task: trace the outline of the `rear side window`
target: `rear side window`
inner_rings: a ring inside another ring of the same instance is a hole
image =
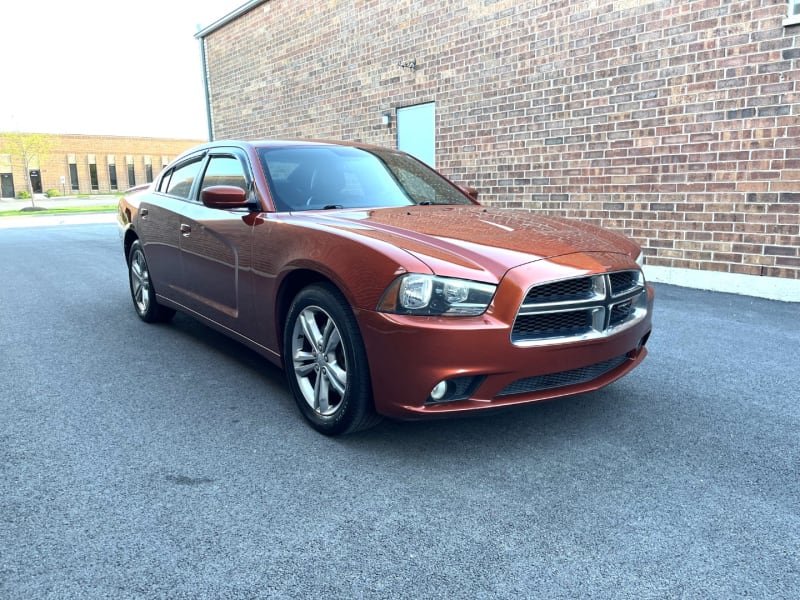
[[[201,164],[201,159],[196,160],[177,166],[164,176],[159,191],[182,198],[189,198],[190,193],[195,179],[198,175]]]

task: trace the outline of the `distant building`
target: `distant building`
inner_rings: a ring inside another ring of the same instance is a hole
[[[171,139],[134,137],[72,135],[48,134],[50,148],[41,156],[33,156],[29,162],[29,174],[25,173],[24,162],[17,149],[4,144],[0,135],[0,182],[2,186],[1,198],[14,198],[19,191],[28,190],[27,176],[30,176],[35,193],[44,193],[53,188],[63,195],[114,193],[142,183],[150,182],[166,164],[182,152],[206,140]]]
[[[252,0],[200,32],[212,138],[332,138],[367,142],[409,150],[459,183],[478,188],[483,203],[579,218],[629,235],[643,245],[649,274],[665,281],[733,291],[780,288],[800,300],[800,1],[750,0],[600,0],[596,2],[493,0],[398,0],[391,2],[319,2],[315,0]]]

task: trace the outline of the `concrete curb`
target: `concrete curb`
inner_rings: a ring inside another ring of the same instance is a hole
[[[116,205],[119,200],[119,196],[115,195],[94,195],[86,197],[69,196],[49,198],[42,196],[37,196],[33,201],[35,206],[48,209],[74,207],[105,205]],[[14,199],[0,199],[0,211],[17,210],[33,206],[30,199],[22,200]],[[30,214],[36,214],[33,210]]]
[[[112,223],[116,222],[116,212],[105,212],[103,213],[91,213],[56,215],[39,215],[12,217],[0,218],[0,229],[18,228],[42,226],[77,225],[81,224]]]

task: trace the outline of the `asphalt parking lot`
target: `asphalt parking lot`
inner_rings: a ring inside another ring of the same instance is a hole
[[[386,421],[373,430],[334,440],[318,435],[303,423],[280,373],[247,349],[180,315],[168,326],[146,326],[133,314],[116,226],[110,223],[59,224],[0,229],[0,598],[800,598],[800,360],[800,305],[658,285],[649,358],[631,375],[600,392],[473,419],[406,423]]]

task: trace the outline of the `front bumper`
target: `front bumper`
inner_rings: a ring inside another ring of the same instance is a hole
[[[365,311],[357,313],[369,361],[375,407],[378,413],[397,418],[411,418],[478,411],[557,398],[596,390],[620,378],[637,366],[647,354],[645,345],[651,330],[653,290],[647,285],[647,311],[645,317],[609,336],[525,347],[511,344],[511,331],[517,309],[527,287],[520,282],[516,285],[500,286],[491,310],[477,318],[413,317]],[[430,402],[431,391],[440,381],[475,377],[467,398],[446,402]]]

